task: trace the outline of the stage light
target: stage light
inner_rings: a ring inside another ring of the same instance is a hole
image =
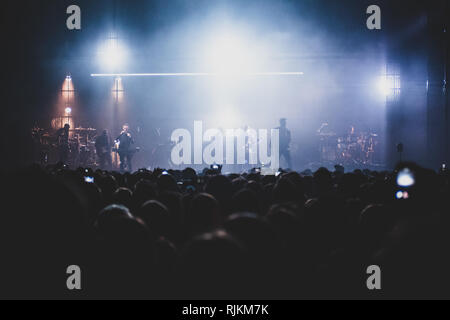
[[[387,98],[390,99],[395,99],[399,96],[401,89],[401,78],[399,73],[394,70],[393,72],[385,74],[378,79],[378,83],[377,84],[378,90],[382,96]]]
[[[67,75],[66,78],[67,81],[71,81],[72,79],[70,75]]]
[[[115,71],[121,68],[124,64],[126,59],[127,53],[124,47],[117,38],[112,37],[106,41],[100,48],[98,52],[98,57],[100,65],[104,68],[108,70],[113,70]]]
[[[72,113],[72,109],[69,107],[68,106],[65,110],[65,112],[68,116],[69,115]]]
[[[115,77],[112,92],[116,102],[118,102],[122,101],[123,97],[124,90],[121,77]]]
[[[300,76],[305,74],[300,71],[290,71],[274,70],[272,66],[266,65],[268,53],[266,48],[260,45],[252,45],[251,37],[246,37],[242,30],[230,30],[216,30],[199,42],[200,44],[195,50],[198,54],[201,65],[193,65],[192,72],[169,72],[156,73],[148,72],[136,73],[118,72],[127,60],[128,53],[118,39],[113,37],[100,48],[99,53],[99,59],[102,67],[109,70],[109,72],[90,73],[92,77],[203,77],[220,78],[219,81],[223,81],[223,78],[234,81],[238,78],[249,77]]]
[[[91,77],[217,77],[222,76],[225,74],[219,73],[208,72],[210,73],[95,73],[91,74]],[[304,72],[243,72],[238,75],[247,76],[300,76],[304,75]]]

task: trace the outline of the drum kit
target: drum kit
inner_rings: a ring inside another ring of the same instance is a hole
[[[84,167],[92,167],[97,165],[96,160],[97,160],[96,153],[95,143],[95,139],[97,135],[97,130],[92,128],[76,128],[71,131],[71,137],[69,141],[70,149],[71,154],[70,155],[71,162],[77,167],[79,166]]]
[[[323,163],[329,162],[338,163],[344,165],[375,165],[375,155],[380,143],[378,134],[369,132],[362,132],[358,134],[353,133],[342,136],[337,136],[337,134],[333,132],[329,132],[325,133],[319,132],[319,145],[320,161]]]
[[[330,131],[324,133],[323,126],[316,132],[319,139],[319,148],[320,162],[353,166],[376,165],[377,160],[376,158],[380,145],[380,138],[378,134],[371,132],[365,132],[357,133],[353,131],[343,136],[339,136],[335,133]],[[95,141],[97,136],[97,130],[92,128],[86,128],[79,127],[70,130],[69,139],[69,165],[76,167],[97,167],[97,153],[95,145]],[[40,128],[34,128],[32,134],[36,147],[35,160],[43,164],[55,163],[59,160],[57,151],[58,147],[54,140],[54,135]],[[166,144],[160,144],[153,149],[151,157],[154,166],[163,162],[170,153],[172,145]],[[173,166],[170,163],[165,165]],[[113,155],[113,165],[115,163]]]
[[[76,167],[80,166],[85,167],[93,167],[97,165],[96,160],[96,156],[95,139],[97,134],[97,130],[92,128],[76,128],[69,131],[69,156],[68,160],[70,165]],[[36,151],[35,160],[40,163],[43,164],[55,163],[59,161],[58,148],[55,136],[49,132],[43,129],[35,128],[32,132],[33,141],[35,142],[37,153]]]

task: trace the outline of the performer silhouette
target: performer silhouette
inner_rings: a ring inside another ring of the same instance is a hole
[[[118,152],[120,159],[120,169],[123,173],[126,169],[132,173],[132,161],[133,153],[131,149],[131,145],[135,143],[129,131],[129,124],[123,125],[121,134],[115,140],[119,143]]]
[[[102,170],[111,170],[112,166],[111,151],[111,144],[109,135],[107,130],[104,130],[102,134],[96,138],[95,146],[96,148],[97,155],[99,159],[99,165]]]

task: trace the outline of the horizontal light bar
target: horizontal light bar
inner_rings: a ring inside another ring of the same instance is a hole
[[[229,73],[231,74],[225,73],[133,73],[103,74],[91,74],[91,77],[199,77],[222,76],[300,76],[305,74],[302,72],[256,72],[254,73]]]

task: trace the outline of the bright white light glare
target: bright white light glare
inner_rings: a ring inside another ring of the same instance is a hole
[[[92,177],[85,177],[84,180],[86,183],[94,183],[94,178]]]
[[[72,79],[70,75],[68,75],[67,77],[66,75],[66,80],[69,81],[73,80]]]
[[[98,57],[100,65],[105,68],[109,70],[116,70],[124,65],[126,58],[127,54],[125,49],[119,42],[117,38],[111,38],[106,41],[100,48],[98,52]]]
[[[385,97],[389,96],[391,89],[391,87],[387,77],[385,76],[381,76],[378,82],[378,89],[381,95],[385,96]]]
[[[400,75],[396,74],[388,74],[390,75],[385,75],[380,77],[377,84],[378,90],[380,94],[384,97],[389,97],[391,98],[399,94],[401,89],[401,82]]]
[[[65,113],[70,115],[72,113],[72,109],[69,107],[68,106],[65,110]]]
[[[401,187],[410,187],[414,185],[415,183],[414,175],[412,173],[408,168],[406,168],[401,171],[400,172],[397,177],[397,184]]]
[[[238,107],[234,106],[231,104],[222,104],[212,109],[210,114],[208,114],[208,118],[212,126],[219,128],[225,129],[238,128],[242,125],[241,122],[241,116],[238,111]]]
[[[205,67],[212,72],[226,74],[233,74],[243,72],[250,69],[255,58],[251,49],[245,41],[236,35],[224,33],[224,34],[215,35],[206,43],[205,54]]]

